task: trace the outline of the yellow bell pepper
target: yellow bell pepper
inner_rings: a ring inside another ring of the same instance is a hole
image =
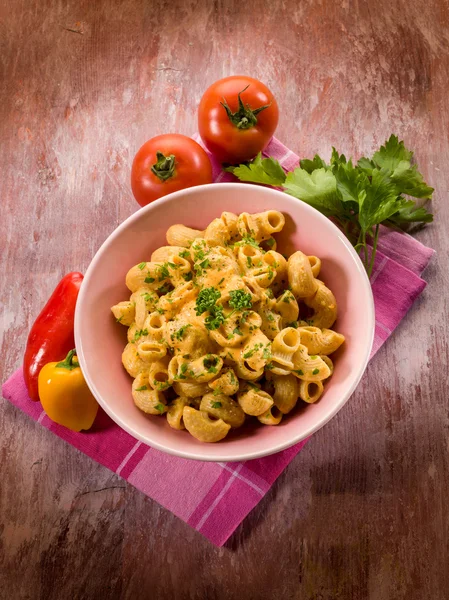
[[[40,371],[38,378],[38,392],[41,403],[46,413],[51,420],[74,431],[87,430],[92,426],[98,411],[98,405],[86,383],[78,363],[75,350],[71,350],[63,361],[47,363]]]

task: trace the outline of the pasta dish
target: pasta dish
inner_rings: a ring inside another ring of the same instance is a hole
[[[167,230],[167,245],[153,251],[150,262],[142,262],[128,270],[125,283],[131,293],[130,299],[114,305],[111,310],[117,321],[128,328],[127,343],[122,355],[123,366],[133,379],[132,396],[136,407],[150,415],[166,415],[169,426],[178,430],[185,429],[201,442],[216,442],[225,438],[231,429],[241,427],[248,419],[257,420],[264,425],[277,425],[299,402],[315,403],[323,393],[323,385],[333,373],[332,355],[344,341],[344,336],[331,329],[337,317],[337,304],[334,295],[319,278],[321,260],[298,250],[288,257],[276,251],[277,243],[273,234],[280,233],[286,223],[283,214],[273,209],[255,214],[224,212],[202,231],[175,224]]]

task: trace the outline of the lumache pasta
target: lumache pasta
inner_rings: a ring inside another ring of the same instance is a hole
[[[344,342],[344,336],[331,329],[337,317],[337,304],[331,290],[319,279],[321,260],[297,250],[289,258],[276,251],[277,243],[273,235],[280,233],[286,221],[281,212],[270,210],[256,214],[224,212],[203,231],[180,225],[172,225],[167,232],[167,245],[155,250],[148,259],[130,269],[126,277],[130,298],[115,305],[111,309],[116,320],[128,328],[128,342],[122,354],[123,366],[133,379],[131,394],[137,408],[150,415],[166,415],[169,427],[186,431],[202,442],[218,442],[251,419],[264,425],[277,425],[294,411],[299,402],[312,403],[318,401],[324,390],[324,383],[332,374],[335,365],[330,357]]]

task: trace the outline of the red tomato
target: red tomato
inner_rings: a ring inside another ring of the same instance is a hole
[[[135,198],[140,205],[144,206],[157,199],[170,193],[186,188],[198,185],[212,183],[212,168],[208,155],[200,145],[189,137],[179,134],[167,134],[153,137],[141,147],[134,158],[131,174],[131,186]]]
[[[256,79],[244,76],[232,76],[217,81],[206,90],[200,102],[198,116],[198,122],[199,132],[206,147],[222,162],[233,164],[244,162],[253,158],[266,147],[274,133],[278,122],[278,105],[273,95],[265,85]]]

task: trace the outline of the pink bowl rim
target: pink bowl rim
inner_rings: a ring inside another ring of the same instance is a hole
[[[366,308],[369,328],[371,334],[354,380],[342,397],[324,417],[311,426],[306,431],[273,446],[268,447],[261,451],[250,451],[238,455],[228,454],[224,445],[222,455],[210,455],[207,450],[208,444],[198,452],[185,451],[157,442],[130,426],[117,415],[99,393],[88,371],[83,349],[83,345],[80,333],[83,307],[89,279],[108,248],[128,225],[138,220],[145,214],[152,211],[156,207],[176,201],[185,196],[197,193],[199,189],[208,189],[212,194],[219,189],[226,188],[235,190],[236,186],[243,189],[249,188],[247,183],[224,182],[200,185],[181,190],[167,195],[138,210],[123,221],[106,239],[97,251],[86,271],[77,302],[74,321],[75,343],[79,362],[89,388],[100,405],[115,423],[136,439],[151,447],[169,454],[183,458],[208,462],[237,462],[256,459],[275,454],[305,440],[328,423],[347,402],[357,387],[366,369],[371,354],[375,329],[375,309],[371,285],[363,263],[346,236],[328,218],[306,203],[297,200],[301,209],[313,213],[317,219],[324,221],[345,246],[356,266],[357,271],[360,276],[360,282],[371,301]],[[279,196],[285,197],[285,193],[274,189],[261,187],[262,190],[275,198]]]

